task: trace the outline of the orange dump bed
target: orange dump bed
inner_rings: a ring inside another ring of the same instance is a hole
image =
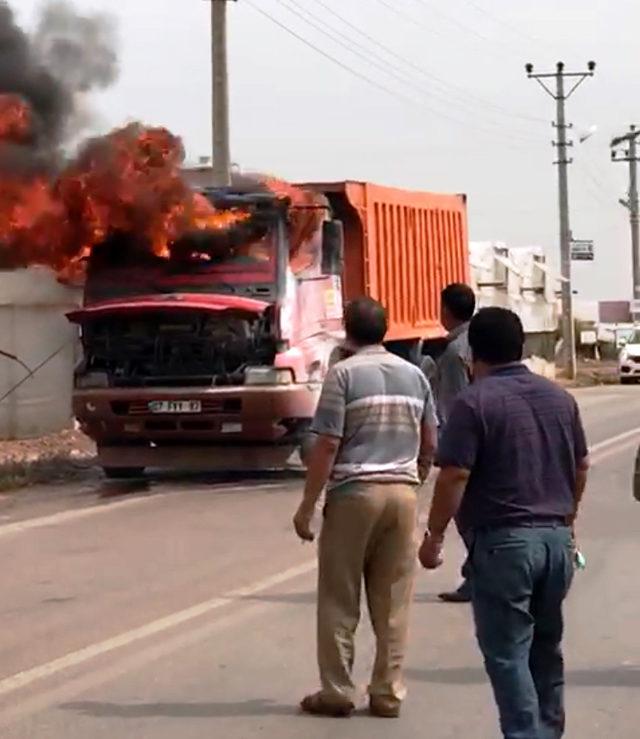
[[[336,217],[343,222],[345,229],[345,264],[344,291],[347,300],[365,294],[381,301],[388,310],[390,322],[388,340],[399,340],[435,336],[443,333],[439,321],[439,298],[441,290],[450,282],[469,282],[468,239],[465,196],[409,191],[379,186],[373,184],[347,181],[335,183],[305,183],[305,187],[322,192],[328,197]]]

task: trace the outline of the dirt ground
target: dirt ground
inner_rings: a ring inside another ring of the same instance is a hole
[[[92,466],[95,450],[93,442],[77,430],[66,430],[62,432],[35,439],[15,441],[0,441],[0,490],[8,490],[21,487],[24,485],[47,480],[71,477],[83,474]]]
[[[570,381],[563,377],[560,370],[557,375],[557,381],[565,387],[585,387],[597,385],[603,385],[618,384],[619,380],[617,366],[617,361],[611,360],[599,361],[580,359],[578,363],[578,375],[575,381]]]

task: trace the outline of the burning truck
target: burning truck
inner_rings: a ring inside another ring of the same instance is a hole
[[[259,469],[283,467],[306,440],[324,378],[342,338],[342,299],[370,293],[387,305],[390,316],[389,342],[408,355],[423,338],[440,334],[438,315],[440,289],[448,282],[468,279],[464,197],[404,192],[362,183],[309,183],[296,188],[272,181],[258,186],[199,192],[216,214],[170,242],[162,253],[155,253],[130,232],[113,232],[89,254],[84,307],[69,317],[81,326],[84,358],[76,374],[74,408],[85,432],[98,442],[101,463],[110,477],[137,475],[146,467],[201,469]]]
[[[68,317],[81,326],[84,358],[76,373],[74,409],[84,431],[98,442],[100,461],[110,477],[137,475],[145,467],[246,469],[281,467],[305,438],[331,351],[340,338],[341,307],[338,278],[342,261],[342,232],[339,223],[330,219],[323,199],[301,195],[306,204],[296,203],[285,194],[256,185],[255,189],[206,190],[200,193],[216,214],[169,243],[161,255],[154,253],[129,232],[114,233],[93,249],[88,259],[84,307]]]
[[[289,184],[267,177],[240,177],[229,189],[191,188],[182,169],[184,154],[180,140],[164,129],[133,124],[81,145],[77,157],[56,167],[37,160],[37,118],[24,97],[0,94],[0,269],[13,269],[43,263],[55,268],[63,279],[83,279],[84,305],[68,316],[80,329],[83,357],[75,372],[74,411],[83,431],[96,441],[101,464],[110,478],[138,475],[146,468],[226,469],[275,468],[284,466],[307,438],[324,377],[342,338],[342,301],[366,293],[385,303],[390,319],[389,342],[394,350],[409,356],[424,338],[440,335],[439,292],[447,282],[468,280],[466,205],[464,196],[411,192],[357,182]],[[11,162],[24,160],[25,151],[31,153],[30,167],[17,167]]]

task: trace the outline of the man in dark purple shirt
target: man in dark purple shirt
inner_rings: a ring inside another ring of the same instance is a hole
[[[513,312],[498,308],[481,310],[471,322],[469,332],[474,381],[455,401],[437,454],[440,470],[420,560],[430,570],[441,565],[444,534],[451,519],[458,515],[460,525],[471,537],[472,599],[477,636],[499,710],[504,739],[559,739],[564,733],[564,675],[561,645],[563,630],[562,605],[572,581],[574,553],[572,527],[586,483],[589,453],[576,401],[558,386],[532,373],[521,363],[525,335],[520,320]]]

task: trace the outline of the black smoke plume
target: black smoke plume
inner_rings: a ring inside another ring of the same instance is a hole
[[[78,133],[78,119],[84,112],[81,105],[82,95],[98,88],[105,88],[115,80],[118,72],[115,25],[111,18],[102,14],[80,15],[66,2],[50,2],[43,7],[34,33],[30,34],[18,26],[12,9],[6,0],[0,0],[0,94],[18,94],[28,103],[32,111],[34,126],[34,138],[31,153],[41,159],[43,155],[51,156],[72,135]],[[10,159],[16,163],[20,158],[14,151]]]

